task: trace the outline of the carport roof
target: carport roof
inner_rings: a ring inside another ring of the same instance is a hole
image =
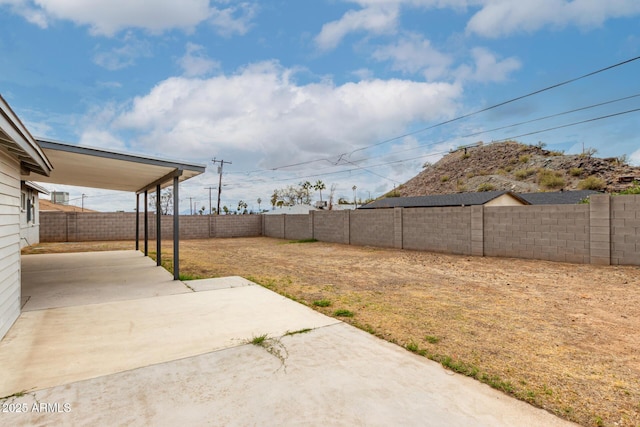
[[[143,155],[135,155],[92,147],[80,146],[44,139],[37,139],[38,144],[53,165],[53,169],[49,176],[30,176],[29,179],[40,182],[135,192],[155,189],[156,185],[167,186],[171,184],[173,177],[178,176],[181,182],[205,172],[206,165],[161,159]]]

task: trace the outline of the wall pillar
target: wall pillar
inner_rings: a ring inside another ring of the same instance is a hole
[[[344,212],[343,219],[343,243],[345,244],[349,244],[351,243],[350,234],[350,216],[351,212],[350,210],[346,210],[342,212]]]
[[[611,261],[611,214],[610,210],[611,200],[608,194],[592,195],[590,198],[590,207],[589,211],[590,217],[590,260],[591,264],[606,265],[610,265]]]
[[[484,207],[481,205],[477,206],[471,206],[471,256],[484,256]]]
[[[394,210],[394,248],[399,249],[403,248],[403,207],[395,207]]]

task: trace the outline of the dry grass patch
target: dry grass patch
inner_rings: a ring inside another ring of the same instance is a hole
[[[477,379],[518,398],[584,425],[639,426],[640,420],[640,267],[578,265],[514,259],[484,258],[341,245],[318,242],[311,245],[291,245],[275,238],[197,240],[181,242],[182,273],[211,277],[238,275],[246,277],[330,316],[338,309],[350,312],[355,316],[340,318],[380,337],[437,361],[448,368]],[[331,301],[329,306],[314,306],[314,301]],[[167,242],[166,256],[170,256],[171,242]]]

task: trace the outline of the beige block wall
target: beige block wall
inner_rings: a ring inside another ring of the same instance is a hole
[[[403,245],[404,249],[420,250],[458,254],[471,254],[471,207],[447,207],[445,208],[411,208],[403,209]]]
[[[350,239],[349,232],[350,228],[349,224],[350,220],[350,211],[314,211],[314,238],[315,238],[321,241],[348,244],[350,243]]]
[[[313,231],[310,225],[314,216],[306,214],[288,214],[284,215],[284,239],[301,240],[313,238]]]
[[[589,205],[547,205],[545,206],[496,207],[484,207],[484,255],[489,256],[496,256],[537,259],[578,263],[590,263],[590,220]]]
[[[611,197],[611,264],[640,265],[640,195]]]
[[[40,219],[40,241],[45,242],[130,240],[135,239],[135,229],[136,213],[85,213],[63,212],[41,212]],[[262,220],[260,215],[227,215],[223,216],[180,216],[180,239],[195,239],[215,237],[249,237],[262,235]],[[161,227],[162,239],[172,239],[173,233],[173,216],[161,216]],[[148,239],[156,239],[156,214],[148,213]],[[144,216],[141,212],[139,227],[140,239],[144,239]]]
[[[350,213],[350,244],[363,246],[394,247],[394,209],[371,209],[367,210],[357,210]]]

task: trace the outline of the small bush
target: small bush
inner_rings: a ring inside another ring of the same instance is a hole
[[[331,301],[324,299],[320,300],[313,301],[313,305],[319,307],[327,307],[331,305]]]
[[[638,181],[633,181],[633,186],[626,189],[615,194],[622,195],[635,195],[640,194],[640,182]]]
[[[385,194],[385,196],[383,197],[388,198],[399,197],[401,196],[399,192],[400,191],[395,190]]]
[[[538,183],[542,186],[548,188],[561,188],[565,186],[565,181],[560,172],[556,172],[544,169],[540,169],[538,172]]]
[[[448,175],[443,175],[442,177],[441,175],[440,181],[443,183],[447,182],[450,179]]]
[[[606,185],[604,180],[595,176],[590,176],[578,182],[578,188],[582,190],[594,190],[598,191],[603,189]]]
[[[426,341],[432,344],[435,344],[439,342],[440,340],[439,338],[435,336],[427,335],[425,338]]]
[[[514,175],[517,180],[523,180],[535,174],[536,170],[532,168],[527,168],[529,169],[521,169],[514,171]]]
[[[333,312],[334,316],[341,317],[353,317],[354,315],[354,313],[348,310],[344,309],[339,309]]]
[[[479,192],[494,191],[496,188],[493,184],[489,183],[483,183],[478,186],[477,191]]]
[[[575,177],[579,176],[583,173],[583,169],[582,168],[574,167],[569,170],[570,175]]]
[[[526,163],[530,160],[530,156],[528,155],[521,155],[519,158],[520,163]]]

